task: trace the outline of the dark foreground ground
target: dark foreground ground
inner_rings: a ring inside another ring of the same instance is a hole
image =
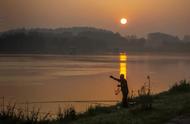
[[[33,123],[46,124],[46,123],[53,124],[89,124],[190,124],[190,84],[186,82],[181,82],[181,84],[177,85],[174,86],[167,91],[151,96],[152,101],[151,99],[152,108],[147,109],[143,108],[141,104],[134,105],[127,109],[120,107],[120,105],[119,104],[114,106],[108,107],[100,107],[90,108],[87,112],[79,114],[76,114],[74,110],[68,111],[64,111],[63,113],[59,113],[55,119],[50,119],[46,117],[42,118],[41,118],[39,122],[37,118],[34,113],[34,115],[27,118],[27,116],[20,116],[20,120],[18,115],[11,114],[9,115],[4,114],[0,113],[0,124],[3,123],[7,124],[11,123],[12,124],[16,123],[18,124],[23,123],[27,123],[35,124]],[[68,116],[64,116],[65,113]]]
[[[140,108],[136,107],[128,109],[118,109],[117,111],[108,113],[98,113],[97,115],[85,118],[81,118],[71,123],[76,124],[166,124],[190,124],[190,92],[188,93],[163,93],[158,95],[154,98],[153,107],[151,110],[141,110]]]

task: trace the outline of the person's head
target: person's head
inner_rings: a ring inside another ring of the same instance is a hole
[[[120,79],[124,79],[124,74],[120,74]]]

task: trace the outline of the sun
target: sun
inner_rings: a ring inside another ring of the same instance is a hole
[[[121,18],[120,21],[121,24],[123,25],[127,24],[127,19],[125,18]]]

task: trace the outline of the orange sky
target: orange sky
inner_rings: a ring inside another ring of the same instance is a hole
[[[172,34],[182,36],[185,34],[190,34],[190,28],[189,24],[190,20],[190,0],[0,0],[0,31],[2,31],[14,28],[27,27],[43,27],[52,28],[61,27],[84,26],[89,26],[103,28],[116,32],[120,32],[124,35],[129,34],[134,34],[138,35],[143,36],[148,33],[158,31]],[[119,18],[126,17],[129,22],[127,26],[121,26],[119,23]]]

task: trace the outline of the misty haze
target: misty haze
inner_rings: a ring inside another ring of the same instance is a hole
[[[22,0],[8,0],[0,2],[0,123],[7,124],[36,124],[40,123],[55,124],[119,124],[190,124],[190,32],[189,23],[190,19],[189,10],[190,1],[186,0],[161,0],[157,1],[147,0],[134,1],[120,0],[99,1],[95,0],[55,0],[32,0],[28,1]]]

